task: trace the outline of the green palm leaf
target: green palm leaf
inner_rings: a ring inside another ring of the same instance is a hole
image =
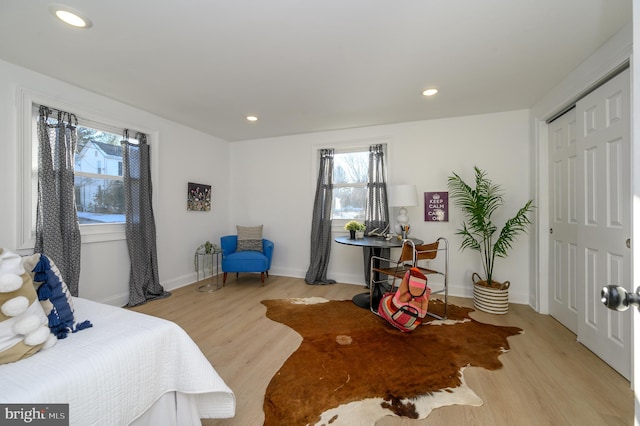
[[[493,273],[494,262],[496,257],[506,257],[508,251],[519,234],[526,233],[528,225],[532,223],[528,216],[534,208],[532,199],[528,201],[517,213],[514,217],[507,220],[494,242],[494,236],[498,228],[492,221],[492,216],[503,204],[503,190],[499,185],[495,184],[487,177],[487,173],[475,166],[475,189],[469,185],[458,175],[454,173],[447,179],[451,197],[464,214],[465,220],[455,234],[462,236],[461,249],[472,249],[480,252],[485,273],[486,281],[491,282]]]

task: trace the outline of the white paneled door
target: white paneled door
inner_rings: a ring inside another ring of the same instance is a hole
[[[549,261],[550,273],[549,278],[550,314],[577,335],[578,312],[576,283],[577,251],[576,160],[576,113],[575,108],[569,111],[549,124],[550,207],[550,234]]]
[[[580,311],[578,318],[578,340],[609,364],[627,379],[631,378],[631,316],[608,310],[600,301],[600,291],[604,285],[618,285],[631,290],[631,206],[630,73],[628,69],[578,102],[576,107],[577,137],[577,182],[580,189],[577,193],[578,216],[577,243],[578,261],[577,274],[578,304]]]
[[[577,102],[576,108],[549,124],[550,240],[550,313],[577,335],[577,339],[627,379],[631,378],[631,317],[608,309],[600,301],[601,288],[607,285],[619,285],[631,291],[631,206],[630,73],[627,69]]]

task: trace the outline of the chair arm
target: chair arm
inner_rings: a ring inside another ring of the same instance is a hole
[[[377,261],[378,265],[379,264],[383,262],[387,262],[389,266],[389,268],[396,267],[397,267],[404,263],[397,260],[395,260],[373,255],[375,256],[371,256],[370,261],[370,268],[373,270]]]
[[[220,238],[220,242],[222,253],[223,258],[237,251],[237,235],[228,235],[228,236],[224,236]]]
[[[267,239],[263,239],[263,252],[267,258],[268,260],[268,269],[270,269],[271,263],[274,247],[274,243],[271,241]]]

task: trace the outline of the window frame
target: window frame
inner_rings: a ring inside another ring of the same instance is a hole
[[[312,189],[311,193],[312,201],[315,197],[320,161],[319,151],[323,149],[330,148],[334,148],[334,155],[337,154],[353,152],[360,152],[364,151],[368,153],[371,145],[379,144],[383,145],[383,150],[385,157],[385,179],[388,183],[389,167],[388,155],[390,142],[388,138],[368,138],[331,144],[330,143],[313,145],[312,154],[313,169],[315,172],[312,176]],[[332,224],[331,229],[332,233],[347,233],[344,227],[348,221],[353,219],[333,219],[333,207],[332,205]],[[366,187],[368,183],[357,184]],[[313,200],[310,208],[313,209]]]
[[[342,229],[344,225],[351,220],[361,220],[348,218],[347,219],[339,218],[334,218],[335,196],[335,192],[336,188],[365,188],[365,191],[368,185],[368,175],[367,177],[367,182],[346,184],[341,183],[337,184],[334,179],[333,185],[333,189],[332,193],[333,197],[332,206],[332,221],[338,223]],[[359,153],[364,153],[368,156],[369,151],[369,147],[368,145],[364,147],[363,146],[341,149],[334,149],[334,178],[335,176],[335,159],[336,155],[342,154]],[[364,222],[364,219],[361,221]]]
[[[33,92],[27,89],[18,87],[16,91],[17,115],[17,153],[18,157],[17,208],[16,216],[17,222],[17,250],[32,250],[35,245],[35,221],[37,202],[37,160],[34,160],[33,139],[37,133],[37,121],[33,117],[33,110],[40,105],[74,113],[84,126],[91,127],[117,134],[122,133],[123,129],[137,129],[147,135],[147,140],[155,154],[151,159],[151,173],[154,184],[154,188],[158,188],[158,172],[159,156],[156,147],[159,140],[159,132],[155,130],[141,129],[141,125],[128,123],[112,118],[110,114],[95,111],[82,103],[71,105],[56,98]],[[104,224],[79,224],[82,243],[90,243],[126,240],[125,223],[108,223]],[[152,193],[152,203],[155,204],[157,190]]]

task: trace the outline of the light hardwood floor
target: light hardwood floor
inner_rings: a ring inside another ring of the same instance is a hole
[[[452,406],[435,409],[427,419],[419,421],[387,417],[377,422],[378,426],[405,425],[633,425],[634,398],[629,382],[576,341],[576,336],[548,315],[537,314],[529,306],[512,304],[508,315],[492,315],[477,311],[470,314],[478,321],[500,325],[518,326],[524,330],[524,334],[509,338],[510,351],[499,358],[505,366],[496,372],[472,367],[465,370],[466,381],[484,402],[482,407]],[[299,335],[285,326],[267,319],[261,300],[270,299],[319,296],[335,300],[349,299],[354,295],[365,291],[364,287],[345,284],[322,286],[307,286],[302,279],[272,276],[261,287],[259,275],[241,274],[238,281],[231,275],[225,287],[212,293],[196,292],[198,283],[175,290],[170,298],[149,302],[133,310],[175,321],[187,331],[235,394],[237,401],[236,415],[233,419],[203,420],[204,426],[250,426],[263,424],[262,404],[265,390],[271,378],[301,342]],[[451,298],[452,303],[472,307],[472,299]]]

